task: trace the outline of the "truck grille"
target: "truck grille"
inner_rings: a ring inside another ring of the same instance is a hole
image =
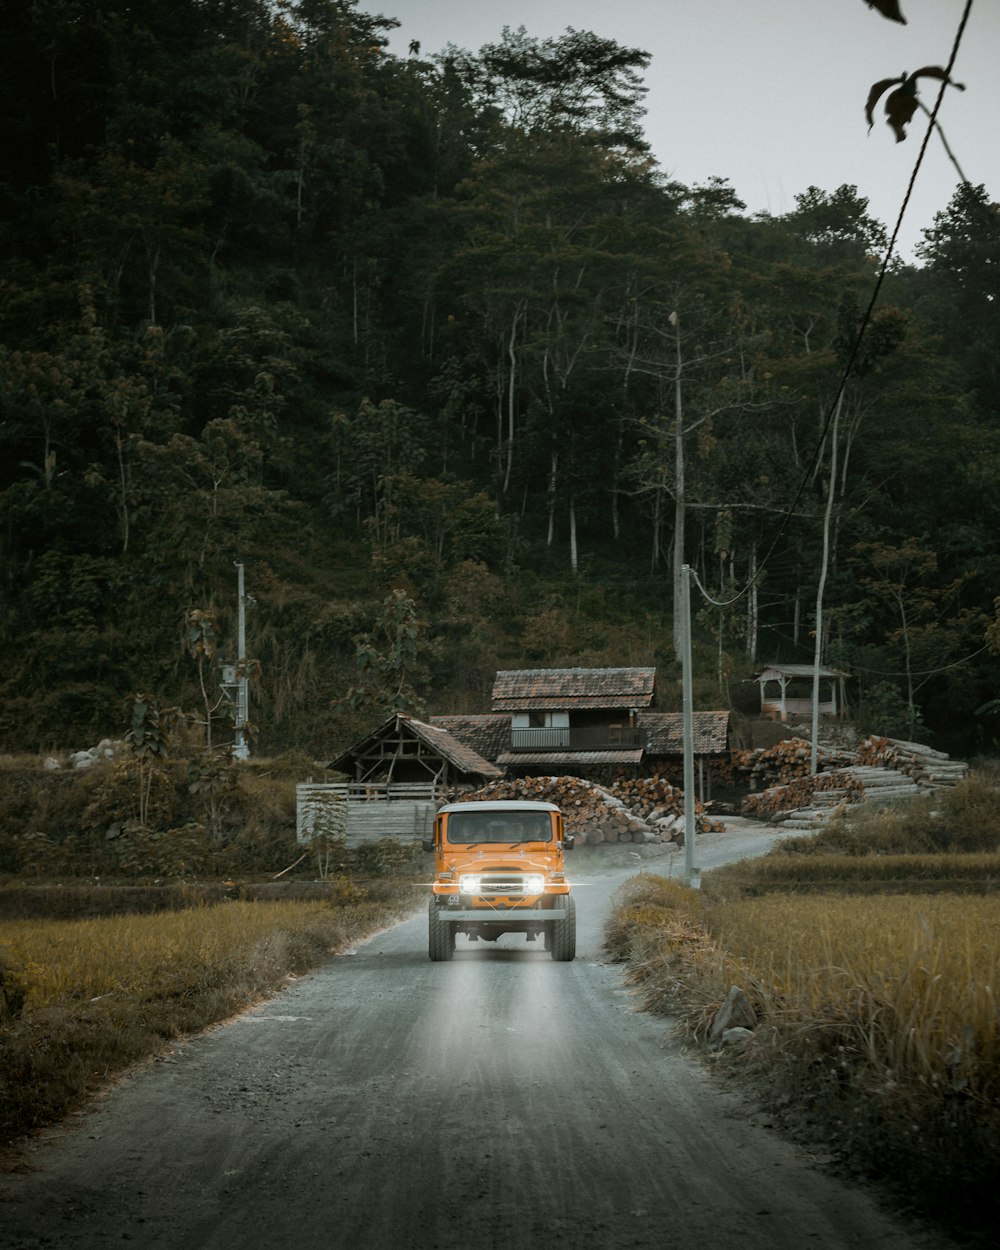
[[[495,896],[515,896],[522,895],[524,891],[522,877],[518,875],[504,874],[488,874],[481,877],[480,896],[486,897]]]

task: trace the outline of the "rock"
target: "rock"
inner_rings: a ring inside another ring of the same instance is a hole
[[[722,1047],[729,1046],[744,1046],[755,1037],[753,1030],[740,1026],[725,1029],[718,1042]]]
[[[73,768],[80,769],[91,767],[96,761],[95,755],[90,751],[78,751],[71,754],[69,758]]]
[[[744,991],[739,986],[731,986],[725,1001],[714,1017],[709,1036],[709,1043],[715,1045],[720,1044],[726,1030],[741,1028],[751,1031],[756,1027],[757,1021],[754,1011]]]
[[[59,760],[52,756],[45,758],[43,765],[44,769],[51,771],[59,770],[62,766]]]

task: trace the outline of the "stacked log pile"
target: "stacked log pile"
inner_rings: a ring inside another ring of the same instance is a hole
[[[768,748],[733,751],[730,762],[716,771],[731,784],[745,784],[752,791],[742,802],[741,813],[754,819],[779,822],[788,827],[812,828],[851,803],[893,801],[944,785],[954,785],[967,774],[968,766],[926,746],[885,738],[869,738],[854,752],[823,750],[818,753],[818,773],[811,775],[811,745],[803,739],[791,738]],[[581,845],[622,842],[682,842],[684,833],[684,797],[682,788],[672,785],[665,775],[642,778],[621,777],[606,787],[572,776],[509,778],[493,782],[463,797],[472,800],[535,800],[555,803],[564,813],[567,828]],[[724,823],[710,818],[700,803],[696,803],[695,829],[699,833],[724,830]]]
[[[616,842],[639,843],[679,841],[683,838],[683,794],[661,778],[615,782],[609,789],[577,777],[549,776],[505,779],[490,783],[464,796],[463,800],[530,800],[554,803],[563,811],[567,829],[582,846]],[[696,818],[696,832],[723,828],[721,824],[709,820],[699,806]]]
[[[732,751],[732,780],[746,784],[754,790],[764,787],[787,785],[811,776],[811,744],[799,737],[780,741],[772,747]],[[817,764],[820,772],[849,765],[855,757],[844,753],[819,750]]]
[[[873,803],[885,803],[915,796],[921,792],[919,786],[904,773],[889,767],[859,764],[850,771],[863,788],[861,801]]]
[[[857,756],[859,764],[892,769],[909,777],[917,786],[934,789],[943,786],[953,786],[967,776],[968,766],[965,762],[952,760],[947,754],[921,744],[882,737],[870,737],[859,745]]]
[[[661,831],[661,840],[682,840],[685,814],[684,793],[682,787],[675,787],[662,773],[646,778],[619,778],[607,789],[632,811]],[[695,832],[721,832],[724,828],[723,822],[711,819],[700,802],[695,800]],[[663,837],[667,832],[671,836]]]
[[[741,814],[758,819],[784,821],[808,812],[808,818],[815,818],[818,813],[829,816],[847,804],[861,802],[864,797],[864,786],[848,769],[799,776],[787,783],[771,786],[761,792],[748,795],[741,805]]]
[[[814,827],[847,804],[895,802],[944,785],[954,785],[967,775],[968,766],[926,746],[887,738],[868,738],[851,755],[820,753],[818,774],[809,776],[809,743],[793,738],[765,751],[734,752],[734,763],[753,787],[755,781],[766,780],[766,790],[746,796],[740,810],[745,815],[804,828]]]

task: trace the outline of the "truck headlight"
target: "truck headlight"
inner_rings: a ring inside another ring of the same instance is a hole
[[[523,879],[523,888],[525,894],[540,894],[544,892],[545,884],[545,879],[543,874],[526,874]]]
[[[481,877],[478,875],[464,874],[459,877],[459,889],[460,893],[478,895],[481,891]]]

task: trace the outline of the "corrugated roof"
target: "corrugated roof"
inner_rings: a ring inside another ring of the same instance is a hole
[[[639,726],[647,733],[646,756],[683,756],[683,714],[679,712],[640,712],[638,719]],[[729,749],[729,733],[730,713],[722,711],[696,711],[692,713],[694,745],[694,754],[701,756],[726,753]]]
[[[562,709],[577,708],[602,709],[650,707],[655,695],[655,668],[609,668],[601,669],[570,668],[562,669],[506,670],[497,672],[492,695],[493,712],[538,709]]]

